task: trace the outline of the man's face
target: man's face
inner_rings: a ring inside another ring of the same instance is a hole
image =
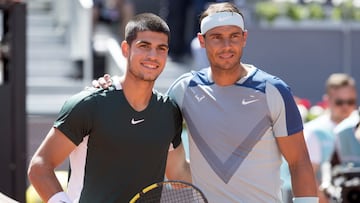
[[[352,111],[356,109],[357,96],[356,91],[353,87],[349,86],[344,86],[346,87],[342,87],[335,89],[331,89],[328,93],[328,101],[333,120],[336,122],[340,122],[341,121],[350,115]]]
[[[165,66],[168,54],[168,36],[164,33],[148,31],[138,32],[136,38],[130,46],[127,42],[122,42],[122,47],[123,55],[127,58],[128,64],[128,72],[136,78],[141,80],[148,81],[155,81],[160,74],[163,70]]]
[[[200,42],[201,46],[206,49],[207,55],[212,68],[218,68],[223,70],[227,70],[239,66],[243,51],[246,44],[247,32],[244,32],[240,27],[236,26],[228,25],[230,26],[222,26],[216,27],[206,32],[205,38],[203,35],[198,35]]]

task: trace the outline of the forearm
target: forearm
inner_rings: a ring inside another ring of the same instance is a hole
[[[179,177],[180,179],[181,180],[191,183],[192,181],[190,166],[188,161],[185,161],[182,165],[182,172],[181,172]]]
[[[166,170],[166,175],[168,179],[175,180],[180,180],[188,182],[192,182],[189,161],[187,161],[185,157],[186,157],[184,148],[182,144],[175,149],[169,152],[167,161]]]
[[[180,180],[185,181],[191,183],[192,181],[192,180],[189,163],[187,161],[175,166],[177,165],[172,165],[170,170],[167,170],[166,173],[167,178],[171,180]]]
[[[317,185],[315,179],[315,178],[311,164],[307,164],[303,163],[300,162],[293,165],[289,165],[290,173],[291,173],[292,189],[293,193],[295,197],[315,197],[319,196],[317,194],[318,190],[316,186]]]
[[[31,164],[29,168],[28,175],[30,182],[36,190],[44,202],[46,202],[55,194],[63,190],[54,172],[54,169],[40,164]]]

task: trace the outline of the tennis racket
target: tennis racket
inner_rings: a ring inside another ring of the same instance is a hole
[[[161,182],[155,183],[145,188],[131,199],[130,203],[208,203],[207,199],[200,189],[193,185],[189,183],[181,181],[163,181]]]

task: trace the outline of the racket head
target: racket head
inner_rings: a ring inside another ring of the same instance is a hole
[[[190,183],[182,181],[172,181],[169,180],[165,181],[159,182],[148,186],[138,193],[131,199],[130,203],[188,203],[208,203],[207,199],[201,190],[197,187]]]

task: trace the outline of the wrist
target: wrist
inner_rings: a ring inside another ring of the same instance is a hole
[[[317,197],[294,197],[293,199],[293,203],[317,203],[319,202],[319,198]]]
[[[60,191],[62,192],[55,193],[53,196],[52,195],[48,201],[48,203],[72,203],[72,202],[68,196],[64,191]]]

